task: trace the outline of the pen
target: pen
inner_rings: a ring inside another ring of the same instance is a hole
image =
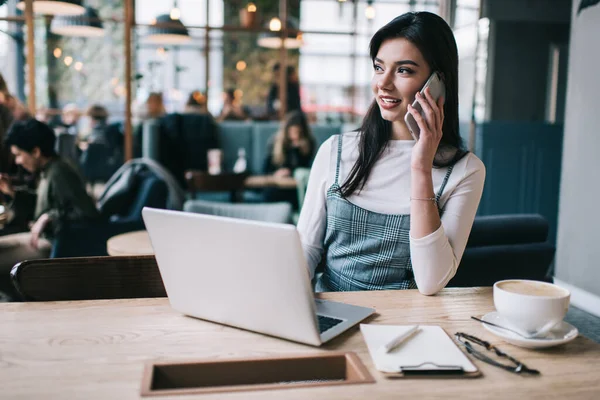
[[[414,334],[419,330],[419,325],[415,325],[414,327],[396,337],[389,342],[383,346],[383,350],[385,353],[389,353],[389,352],[407,339]]]

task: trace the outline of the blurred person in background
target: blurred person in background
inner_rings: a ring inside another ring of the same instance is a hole
[[[56,129],[57,134],[69,134],[77,137],[79,130],[78,123],[81,116],[81,112],[77,106],[77,105],[73,103],[69,103],[63,107],[61,116],[61,120]]]
[[[205,95],[201,92],[196,90],[192,92],[189,96],[184,108],[184,114],[210,114],[207,107],[207,99]]]
[[[286,112],[301,110],[300,92],[299,81],[294,66],[288,66],[286,70],[287,87],[286,94],[286,99],[287,107]],[[273,72],[272,83],[267,98],[267,113],[270,118],[275,119],[279,119],[278,113],[280,108],[279,91],[279,84],[280,64],[276,63],[273,67],[272,72]]]
[[[4,236],[0,238],[0,290],[4,289],[11,269],[15,264],[24,260],[49,257],[51,249],[51,240],[56,237],[67,223],[96,220],[100,216],[91,197],[87,194],[83,180],[75,169],[55,153],[54,146],[56,138],[54,132],[45,124],[34,119],[14,123],[7,134],[4,142],[11,150],[17,164],[34,174],[39,174],[40,178],[36,190],[36,203],[33,223],[29,232]],[[11,177],[0,174],[0,191],[17,201],[20,196],[31,196],[31,194],[19,190],[13,184]]]
[[[160,118],[166,114],[166,110],[164,104],[163,94],[159,92],[150,92],[146,100],[144,107],[143,106],[139,113],[139,121],[133,132],[133,154],[134,158],[138,158],[142,157],[143,126],[145,121]]]
[[[287,114],[286,119],[283,121],[280,129],[271,139],[269,143],[269,151],[264,162],[264,173],[278,177],[288,177],[292,176],[296,168],[310,168],[314,157],[316,146],[316,142],[311,132],[305,115],[300,111],[294,111]],[[292,189],[269,188],[265,190],[265,199],[272,202],[281,201],[286,201],[291,203],[294,209],[298,209],[297,189]]]
[[[232,120],[245,120],[249,118],[249,114],[247,109],[242,105],[241,96],[236,96],[236,89],[231,88],[223,93],[223,107],[217,121]]]
[[[145,118],[159,118],[165,114],[166,112],[163,98],[163,94],[159,92],[153,92],[149,94],[149,95],[146,101],[146,113]]]
[[[11,110],[4,104],[0,100],[0,173],[6,173],[11,172],[14,168],[13,158],[9,148],[5,147],[3,143],[5,135],[12,123],[14,118]]]
[[[107,122],[109,114],[106,108],[97,104],[93,104],[95,105],[90,106],[86,112],[86,116],[90,118],[90,127],[91,129],[90,134],[88,137],[88,142],[93,143],[107,143],[106,131],[107,129]]]
[[[16,98],[6,91],[0,91],[0,104],[5,106],[10,112],[13,118],[13,120],[18,121],[27,120],[25,119],[31,118],[31,115],[26,107]]]
[[[9,129],[14,121],[27,120],[30,116],[26,108],[15,98],[10,94],[7,85],[0,73],[0,176],[9,176],[24,187],[30,188],[35,187],[36,179],[35,175],[30,174],[16,164],[12,153],[10,147],[4,144],[4,140]],[[6,214],[0,232],[0,236],[27,230],[28,221],[32,218],[34,208],[35,198],[27,198],[15,203],[11,197],[6,195],[0,191],[0,205],[3,205]]]

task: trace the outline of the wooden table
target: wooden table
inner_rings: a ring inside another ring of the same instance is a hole
[[[112,237],[107,242],[107,253],[112,256],[139,255],[146,255],[155,254],[147,231],[145,230],[141,230],[122,234]]]
[[[248,177],[245,181],[244,186],[247,188],[257,189],[261,188],[274,187],[284,189],[296,189],[297,185],[296,180],[292,177],[278,177],[271,175],[253,175]]]
[[[501,398],[524,399],[596,399],[600,392],[600,346],[582,336],[563,346],[544,350],[529,350],[510,345],[495,337],[470,318],[494,310],[490,288],[446,289],[436,296],[426,297],[413,290],[399,291],[339,293],[324,294],[320,297],[376,308],[377,314],[366,322],[381,324],[434,324],[442,326],[450,334],[462,331],[490,341],[528,365],[541,371],[541,376],[521,376],[475,361],[484,376],[476,379],[439,379],[387,380],[374,367],[357,326],[321,348],[316,348],[187,317],[171,309],[167,299],[138,299],[97,301],[0,304],[0,397],[57,399],[72,398],[99,399],[130,399],[139,397],[144,363],[150,360],[170,361],[209,358],[249,357],[292,354],[313,354],[331,350],[356,352],[376,379],[377,384],[346,385],[193,396],[171,397],[181,399],[392,399],[409,398],[478,399]]]

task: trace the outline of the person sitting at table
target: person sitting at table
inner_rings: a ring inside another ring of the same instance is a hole
[[[276,177],[289,177],[293,175],[295,169],[300,168],[310,168],[314,155],[316,143],[304,113],[300,111],[295,111],[288,114],[282,123],[280,130],[269,140],[269,150],[264,162],[264,173],[268,175],[273,175]],[[265,199],[270,202],[285,201],[290,202],[296,211],[298,207],[297,190],[295,189],[266,188],[264,193]]]
[[[79,121],[81,116],[81,112],[76,104],[72,103],[68,103],[62,108],[62,112],[60,121],[55,130],[57,134],[70,134],[74,136],[78,136],[79,132]]]
[[[324,271],[316,277],[315,291],[349,291],[417,288],[422,294],[433,295],[443,288],[456,272],[467,242],[484,186],[485,168],[481,160],[463,149],[458,124],[458,57],[456,43],[451,29],[441,17],[428,12],[410,12],[397,17],[376,32],[370,41],[370,54],[373,64],[372,90],[375,97],[358,131],[333,136],[321,146],[314,161],[298,226],[311,277],[324,256]],[[434,71],[438,73],[446,88],[446,96],[435,101],[427,89],[424,94],[418,93]],[[420,138],[414,140],[404,120],[406,113],[412,114],[420,129]],[[423,115],[411,106],[416,97],[423,108]]]
[[[134,158],[138,158],[142,157],[143,135],[143,125],[146,120],[158,119],[166,115],[166,111],[163,98],[163,94],[160,92],[150,92],[142,108],[139,113],[139,118],[138,125],[133,130],[133,154]]]
[[[45,124],[34,119],[13,123],[3,143],[10,148],[16,163],[32,173],[39,173],[40,178],[36,191],[37,197],[33,223],[29,232],[0,237],[0,285],[9,281],[9,272],[16,263],[27,259],[46,258],[50,255],[51,241],[57,235],[65,224],[77,221],[94,220],[100,216],[91,197],[87,194],[83,180],[72,166],[56,154],[54,147],[56,138],[53,131]],[[0,175],[0,191],[18,202],[20,196],[27,196],[12,185],[11,179],[6,175]]]
[[[109,114],[106,108],[98,104],[94,104],[88,108],[86,112],[86,116],[90,118],[90,123],[91,131],[87,139],[88,143],[102,143],[107,144],[108,141],[106,133],[107,127],[107,122]]]
[[[199,91],[195,89],[189,96],[184,108],[184,114],[189,114],[210,115],[210,112],[208,111],[206,95]]]
[[[223,107],[220,114],[217,119],[218,121],[231,120],[245,120],[249,118],[249,113],[246,107],[242,106],[241,98],[236,97],[236,90],[231,88],[223,93]]]
[[[7,91],[0,90],[0,175],[7,174],[11,176],[18,181],[24,187],[35,188],[36,181],[36,177],[17,165],[11,152],[9,146],[4,145],[4,139],[9,129],[13,122],[24,120],[31,118],[30,114],[24,106]],[[5,206],[8,211],[3,226],[0,230],[0,236],[8,235],[13,233],[24,232],[28,230],[28,224],[33,216],[35,204],[35,196],[21,198],[19,202],[15,202],[0,191],[0,204]]]

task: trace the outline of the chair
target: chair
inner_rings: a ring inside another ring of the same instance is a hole
[[[93,300],[102,299],[141,298],[166,297],[166,292],[154,256],[124,256],[122,257],[96,257],[30,260],[19,263],[11,270],[11,278],[14,286],[21,297],[25,301]]]
[[[196,114],[169,114],[159,118],[160,132],[157,139],[159,163],[169,170],[182,185],[185,183],[185,170],[191,170],[208,171],[207,150],[221,148],[217,125],[212,116]]]
[[[184,205],[184,211],[205,214],[221,216],[244,219],[261,221],[279,223],[289,223],[291,216],[291,206],[288,202],[268,203],[242,204],[236,204],[213,202],[198,200],[188,200]]]
[[[112,151],[106,143],[89,143],[87,149],[82,154],[80,158],[80,163],[82,172],[88,182],[93,185],[98,182],[107,182],[119,166]]]
[[[196,198],[197,192],[211,192],[216,193],[221,192],[226,192],[230,193],[230,202],[237,202],[241,200],[247,174],[237,174],[227,173],[216,175],[211,175],[206,172],[198,170],[188,170],[185,174],[185,178],[188,190],[191,194],[192,199]]]
[[[238,157],[238,149],[244,149],[246,155],[248,170],[253,166],[252,138],[253,122],[227,121],[219,122],[219,137],[223,152],[223,165],[224,171],[232,171],[235,163]],[[259,170],[251,172],[255,173],[260,173],[263,171]]]
[[[147,174],[135,189],[134,197],[129,201],[123,201],[124,210],[118,214],[113,214],[108,221],[101,221],[75,224],[67,226],[60,232],[53,244],[51,258],[74,257],[107,256],[106,243],[110,237],[123,233],[145,229],[141,215],[141,211],[145,206],[159,208],[166,208],[168,189],[166,183],[152,174]]]
[[[542,216],[535,214],[508,214],[504,215],[482,216],[476,217],[471,232],[464,254],[456,274],[448,283],[448,287],[491,286],[497,281],[507,279],[525,279],[549,281],[549,270],[554,257],[555,245],[547,241],[549,229],[548,221]]]

